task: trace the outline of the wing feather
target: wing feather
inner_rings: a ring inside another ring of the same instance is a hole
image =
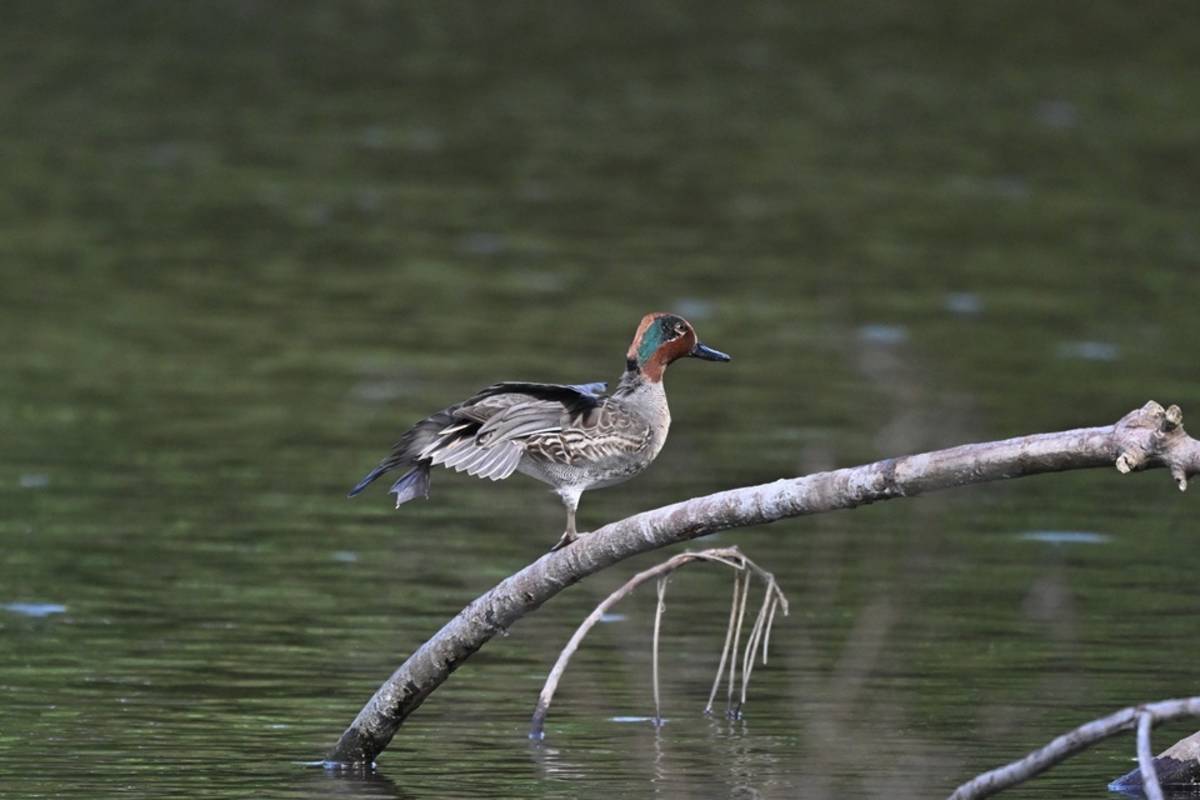
[[[410,474],[422,478],[418,494],[428,494],[428,468],[435,464],[483,478],[499,481],[510,476],[530,449],[530,441],[560,435],[595,415],[608,399],[603,394],[608,386],[603,383],[564,385],[523,382],[505,382],[489,386],[462,402],[441,410],[418,422],[397,441],[389,455],[349,492],[356,495],[380,475],[405,466]],[[397,495],[400,503],[411,497]]]
[[[515,405],[494,416],[481,426],[476,434],[476,441],[484,445],[493,442],[516,440],[536,433],[560,430],[570,423],[570,414],[560,404],[543,401],[531,401],[526,403]]]
[[[471,440],[463,438],[452,442],[445,447],[433,453],[430,460],[434,464],[440,464],[447,467],[454,467],[470,457],[475,449],[471,444]]]
[[[497,480],[507,479],[517,468],[521,459],[524,454],[523,448],[513,446],[510,450],[499,470],[493,474],[492,479]]]
[[[486,449],[472,446],[465,457],[458,462],[454,467],[458,472],[466,472],[471,475],[475,475],[478,468],[481,464],[491,458],[493,453]]]
[[[477,466],[473,474],[481,478],[496,480],[511,474],[511,470],[506,471],[507,465],[511,459],[514,468],[521,455],[521,448],[512,443],[504,446],[492,448],[488,451],[488,457]],[[511,458],[515,455],[515,459]]]
[[[503,454],[494,449],[480,449],[480,453],[465,470],[470,475],[474,477],[481,477],[488,469],[490,465],[498,456],[502,456]]]

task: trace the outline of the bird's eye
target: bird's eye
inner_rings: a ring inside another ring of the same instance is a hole
[[[680,323],[676,323],[674,327],[674,333],[675,337],[682,336],[686,333],[686,327]]]

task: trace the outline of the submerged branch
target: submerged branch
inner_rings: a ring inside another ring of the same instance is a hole
[[[1025,436],[1002,441],[973,444],[721,492],[642,513],[602,527],[565,549],[548,553],[473,601],[414,653],[380,686],[326,757],[334,763],[371,763],[387,746],[402,723],[466,659],[496,635],[570,585],[631,556],[729,528],[762,524],[790,517],[826,512],[963,485],[1058,471],[1115,466],[1122,472],[1159,467],[1168,468],[1182,491],[1189,476],[1200,472],[1200,443],[1184,433],[1180,409],[1151,402],[1120,419],[1115,425]]]
[[[1142,756],[1149,757],[1149,729],[1154,724],[1189,716],[1200,716],[1200,696],[1181,699],[1168,700],[1125,708],[1101,719],[1094,720],[1056,738],[1041,748],[1014,762],[979,775],[959,787],[949,796],[949,800],[973,800],[988,797],[1027,780],[1074,755],[1111,736],[1138,727],[1139,762],[1145,763]],[[1144,789],[1150,800],[1162,800],[1162,793],[1152,767],[1144,772],[1145,780]],[[1112,788],[1121,790],[1125,788],[1114,784]]]
[[[1139,767],[1112,781],[1109,786],[1110,791],[1132,794],[1143,792],[1150,797],[1148,776],[1153,773],[1153,779],[1160,787],[1167,786],[1177,789],[1181,787],[1193,789],[1200,784],[1200,732],[1196,732],[1174,744],[1152,759],[1148,766],[1142,755],[1139,741]],[[1151,752],[1148,740],[1145,745],[1147,753]]]

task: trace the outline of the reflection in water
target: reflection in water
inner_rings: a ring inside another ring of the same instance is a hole
[[[391,778],[373,766],[362,766],[334,765],[321,762],[310,762],[304,765],[313,768],[304,772],[309,778],[309,785],[306,789],[311,788],[313,796],[356,798],[393,798],[400,800],[413,796],[402,791]]]
[[[1041,530],[1025,532],[1019,535],[1019,539],[1055,544],[1103,544],[1111,541],[1112,537],[1107,534],[1088,531],[1058,531]]]
[[[945,295],[944,304],[946,310],[958,315],[975,315],[983,312],[984,308],[983,300],[978,294],[970,292],[953,292]]]
[[[1120,348],[1116,343],[1099,341],[1073,341],[1060,343],[1057,349],[1057,353],[1060,358],[1093,361],[1111,362],[1119,360],[1120,355]]]
[[[67,607],[60,604],[50,603],[13,602],[0,605],[0,609],[24,616],[31,617],[44,617],[67,612]]]

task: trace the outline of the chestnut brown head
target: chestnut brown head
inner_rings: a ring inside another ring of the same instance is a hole
[[[730,361],[731,357],[700,342],[692,325],[680,316],[663,312],[654,312],[643,317],[627,353],[627,369],[640,371],[645,379],[655,382],[661,381],[665,367],[679,358],[692,357],[712,361]]]

